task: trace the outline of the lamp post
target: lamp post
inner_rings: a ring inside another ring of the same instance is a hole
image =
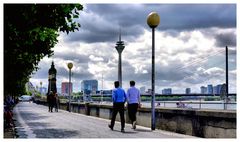
[[[68,91],[69,95],[69,112],[71,112],[71,96],[70,92],[71,78],[71,70],[73,66],[73,64],[72,63],[68,63],[67,65],[69,69],[69,85],[68,89],[69,93]]]
[[[228,83],[229,85],[228,80],[228,46],[225,47],[226,53],[226,90],[225,103],[227,104],[224,105],[224,109],[227,109],[228,97],[229,92]]]
[[[103,103],[103,71],[102,73],[102,85],[101,98],[101,103]]]
[[[151,123],[151,130],[155,130],[155,35],[154,31],[155,33],[155,28],[159,25],[160,21],[160,19],[159,15],[155,12],[151,12],[148,16],[147,19],[147,23],[150,28],[152,28],[152,75],[151,82],[152,90],[151,88],[152,93],[151,108],[152,108]]]
[[[118,79],[120,86],[121,88],[122,86],[122,65],[121,58],[121,54],[124,48],[125,48],[124,43],[125,42],[121,41],[121,32],[120,30],[119,40],[116,44],[116,46],[115,47],[118,52],[119,56],[118,69]]]

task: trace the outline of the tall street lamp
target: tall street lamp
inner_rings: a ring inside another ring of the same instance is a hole
[[[69,112],[71,112],[71,96],[70,92],[71,78],[71,70],[73,66],[73,64],[72,63],[68,63],[67,65],[69,69],[69,85],[68,89],[69,93],[68,91],[69,95]]]
[[[154,31],[155,33],[155,28],[159,25],[160,21],[160,19],[159,15],[155,12],[151,12],[148,16],[147,19],[147,23],[150,28],[152,28],[152,81],[151,83],[152,87],[151,92],[152,90],[152,96],[151,105],[152,109],[151,124],[151,130],[155,130],[155,36]]]
[[[124,43],[125,42],[121,41],[121,32],[120,30],[119,40],[116,44],[116,46],[115,47],[118,52],[119,56],[118,69],[118,79],[120,86],[121,88],[122,86],[122,65],[121,58],[121,54],[124,48],[125,48]]]

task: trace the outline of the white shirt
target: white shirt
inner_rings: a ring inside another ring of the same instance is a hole
[[[127,99],[129,104],[136,103],[140,103],[140,92],[137,88],[133,86],[134,87],[130,87],[127,92]]]

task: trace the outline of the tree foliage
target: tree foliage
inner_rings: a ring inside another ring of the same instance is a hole
[[[82,5],[78,4],[4,4],[4,95],[16,95],[24,93],[24,88],[25,84],[29,79],[31,74],[38,69],[37,65],[42,58],[46,56],[50,57],[53,55],[53,51],[51,49],[56,45],[59,31],[68,33],[80,29],[80,24],[73,20],[79,17],[79,11],[83,9]]]

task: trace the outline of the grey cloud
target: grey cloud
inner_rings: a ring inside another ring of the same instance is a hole
[[[221,34],[217,34],[215,37],[216,41],[216,46],[220,47],[231,46],[236,47],[236,37],[235,33],[225,33]]]
[[[228,48],[228,54],[234,56],[236,59],[236,51],[237,53],[236,48],[232,49],[234,48]]]
[[[188,29],[206,28],[213,27],[236,27],[236,5],[225,4],[218,4],[214,5],[210,4],[180,4],[178,5],[167,5],[165,10],[160,11],[163,15],[162,16],[162,27],[168,29],[177,29],[175,30]]]
[[[81,62],[78,63],[78,66],[79,64],[81,69],[80,72],[74,72],[73,70],[73,75],[72,77],[77,80],[90,79],[94,77],[94,75],[90,73],[87,69],[88,69],[88,62],[86,61],[85,63]],[[46,62],[40,62],[39,67],[40,65],[40,69],[31,76],[34,76],[34,78],[42,79],[46,79],[47,81],[48,77],[48,70],[50,69],[51,65],[51,63],[47,64]],[[69,72],[67,69],[62,66],[59,66],[55,64],[55,67],[57,71],[57,81],[59,77],[60,78],[64,78],[62,77],[68,78]],[[58,58],[53,59],[56,60],[58,60]],[[67,59],[69,59],[68,57]],[[74,60],[73,58],[72,60]]]
[[[160,68],[160,69],[156,71],[156,78],[160,79],[161,80],[176,81],[182,80],[186,75],[186,74],[190,74],[184,71],[185,70],[177,71],[173,68],[169,67],[170,68]]]
[[[106,27],[106,28],[99,26],[100,27],[93,28],[89,27],[86,29],[82,30],[79,32],[71,33],[65,37],[67,38],[63,39],[67,42],[84,42],[89,43],[106,42],[110,42],[115,43],[119,38],[119,26],[117,26],[113,28]],[[121,30],[122,40],[127,41],[132,41],[134,40],[143,33],[143,29],[139,26],[136,25],[136,26],[133,25],[129,27],[121,27]],[[101,25],[101,23],[98,23],[98,25]]]
[[[48,79],[48,69],[50,69],[51,65],[52,64],[47,65],[49,64],[40,64],[42,65],[37,65],[40,67],[38,71],[33,73],[31,76],[33,77],[34,75],[35,78],[42,79]]]
[[[123,67],[123,81],[128,82],[131,80],[135,80],[139,85],[144,83],[145,82],[147,81],[145,80],[150,80],[151,78],[150,74],[148,73],[135,73],[135,68],[131,65],[128,63],[126,63]]]
[[[73,79],[77,80],[81,81],[79,80],[89,79],[93,79],[94,75],[88,72],[86,67],[84,70],[84,67],[82,67],[81,72],[76,72],[72,71],[72,77]],[[57,71],[57,77],[61,78],[64,77],[68,77],[69,73],[70,72],[66,69],[62,67],[58,67],[57,69],[58,73]]]
[[[193,75],[194,74],[193,71],[189,71],[189,67],[188,69],[177,70],[176,68],[182,66],[180,63],[173,62],[171,66],[164,67],[161,65],[162,64],[156,63],[155,68],[156,68],[156,72],[155,76],[156,80],[167,81],[178,81],[183,79],[184,77]],[[135,69],[128,61],[124,61],[123,66],[123,78],[127,79],[128,80],[136,80],[140,82],[144,82],[147,80],[151,80],[151,64],[147,65],[146,69],[148,73],[135,73]]]
[[[58,52],[54,54],[54,58],[59,58],[65,60],[70,60],[80,63],[86,63],[90,60],[89,59],[88,55],[79,54],[75,53],[71,53],[67,54],[63,52],[60,53]]]
[[[161,22],[157,30],[168,30],[169,34],[173,34],[177,35],[177,32],[173,31],[188,30],[201,28],[218,27],[236,27],[236,5],[232,4],[143,4],[145,5],[139,4],[87,4],[85,12],[88,13],[92,13],[99,18],[92,18],[92,15],[86,16],[80,15],[79,23],[80,22],[82,26],[79,32],[72,33],[68,35],[67,39],[64,40],[67,42],[74,42],[79,41],[88,43],[103,42],[112,42],[118,40],[118,35],[119,27],[121,27],[123,32],[122,33],[125,38],[125,41],[130,41],[135,39],[142,34],[144,28],[150,30],[146,23],[147,16],[151,11],[155,11],[159,13],[161,18]]]
[[[135,24],[139,24],[146,27],[147,26],[146,21],[147,16],[150,12],[155,11],[159,13],[161,19],[160,22],[161,29],[191,29],[207,27],[236,27],[236,4],[111,4],[91,5],[87,5],[87,6],[91,12],[97,13],[108,20],[112,22],[112,20],[119,21],[125,26],[130,26]]]

